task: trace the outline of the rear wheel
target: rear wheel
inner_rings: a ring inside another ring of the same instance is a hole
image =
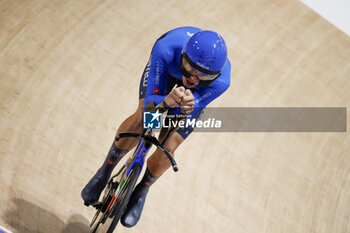
[[[109,201],[110,205],[106,213],[95,213],[98,215],[102,214],[104,215],[91,226],[90,230],[94,233],[112,233],[116,226],[119,220],[125,211],[128,202],[131,196],[133,190],[136,184],[141,169],[139,165],[135,164],[132,169],[129,176],[125,181],[121,181],[122,187],[121,185],[120,190],[117,196]]]

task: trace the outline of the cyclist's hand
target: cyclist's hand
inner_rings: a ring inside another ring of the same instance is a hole
[[[192,112],[194,107],[194,97],[190,89],[187,89],[184,94],[184,97],[182,99],[181,104],[180,102],[181,112],[184,114],[188,114]]]
[[[171,108],[179,107],[180,105],[180,103],[183,98],[185,94],[185,88],[181,86],[182,87],[173,88],[171,92],[164,98],[165,103]]]

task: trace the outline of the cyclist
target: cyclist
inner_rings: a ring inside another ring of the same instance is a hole
[[[188,117],[198,118],[203,109],[211,102],[227,90],[230,84],[230,74],[231,66],[227,56],[227,48],[224,40],[218,33],[193,27],[181,27],[172,30],[161,36],[153,46],[150,58],[144,70],[139,87],[139,104],[137,110],[122,123],[116,133],[129,132],[141,133],[143,129],[143,113],[147,103],[153,102],[157,105],[163,101],[175,113],[191,114]],[[169,160],[161,150],[157,149],[147,160],[147,166],[144,176],[133,192],[125,212],[121,219],[121,223],[127,227],[135,226],[140,218],[147,194],[151,185],[171,166]],[[81,192],[81,196],[86,204],[92,204],[98,201],[100,194],[106,185],[115,166],[127,152],[137,145],[138,139],[130,138],[122,138],[118,142],[114,141],[103,164]],[[184,141],[193,130],[192,126],[177,129],[169,138],[164,146],[173,154],[178,146]]]

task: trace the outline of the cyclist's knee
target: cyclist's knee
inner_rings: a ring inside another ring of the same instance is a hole
[[[168,140],[165,145],[165,146],[174,156],[175,151],[178,147],[184,140],[181,135],[176,132],[174,132]]]

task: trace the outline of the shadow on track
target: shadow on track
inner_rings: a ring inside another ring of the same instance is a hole
[[[8,225],[12,227],[14,233],[18,232],[19,233],[25,232],[28,233],[46,233],[50,232],[73,233],[89,233],[89,221],[84,217],[78,214],[71,215],[67,223],[66,223],[58,217],[53,214],[48,210],[46,210],[36,205],[25,200],[16,198],[12,200],[12,203],[9,203],[9,209],[3,217],[6,221]]]

